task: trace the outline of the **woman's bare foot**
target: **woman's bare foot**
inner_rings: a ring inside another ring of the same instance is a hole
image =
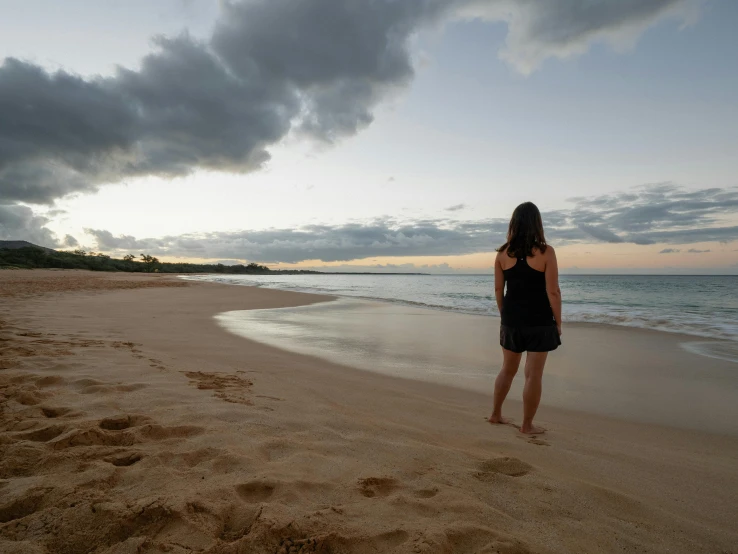
[[[512,423],[512,420],[508,418],[502,417],[501,415],[499,416],[492,414],[487,420],[489,423],[494,424],[508,424]]]
[[[541,427],[537,427],[532,425],[522,425],[519,429],[520,432],[524,434],[528,434],[532,435],[545,433],[546,429]]]

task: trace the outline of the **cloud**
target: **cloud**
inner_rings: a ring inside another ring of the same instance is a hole
[[[499,56],[523,74],[531,74],[548,58],[564,59],[585,53],[593,43],[604,43],[618,51],[630,49],[647,29],[665,18],[671,18],[686,24],[694,20],[698,15],[702,0],[616,0],[611,1],[571,0],[502,0],[497,1],[479,0],[467,3],[463,10],[467,15],[494,21],[507,22],[508,30],[505,47]]]
[[[355,0],[255,0],[248,2],[223,2],[223,14],[208,41],[199,41],[185,33],[175,38],[155,37],[155,50],[142,59],[139,70],[119,68],[114,78],[86,79],[61,71],[51,74],[35,65],[8,57],[0,67],[0,190],[3,200],[44,204],[74,192],[94,192],[100,185],[141,176],[175,177],[188,174],[198,168],[234,172],[259,170],[269,158],[268,148],[283,139],[291,130],[328,143],[358,132],[372,122],[374,106],[388,94],[409,83],[414,74],[408,40],[419,27],[437,20],[451,5],[440,0],[373,1]]]
[[[385,217],[366,222],[355,222],[338,225],[311,225],[295,229],[272,229],[253,231],[219,232],[138,239],[129,235],[115,236],[107,230],[91,229],[85,231],[96,239],[98,249],[115,253],[143,251],[157,255],[221,259],[242,259],[266,263],[294,263],[309,260],[342,262],[373,257],[441,256],[491,252],[505,241],[509,219],[501,218],[472,221],[458,221],[445,219],[401,220]],[[732,241],[738,239],[738,227],[723,220],[738,213],[738,189],[707,189],[691,191],[669,184],[657,184],[637,188],[623,193],[573,199],[573,208],[542,213],[548,240],[554,245],[600,242],[642,244],[694,244],[713,241]],[[661,253],[678,250],[669,248]]]
[[[234,258],[255,261],[292,263],[314,259],[326,262],[346,261],[374,256],[400,256],[445,255],[451,252],[463,254],[491,250],[507,227],[507,222],[464,223],[448,227],[433,221],[418,221],[403,223],[386,218],[366,223],[349,223],[335,226],[313,225],[297,229],[272,229],[260,231],[223,232],[200,235],[186,235],[139,239],[129,236],[113,236],[108,230],[86,229],[87,233],[95,238],[98,249],[116,252],[140,250],[159,255],[213,258]]]
[[[738,238],[738,227],[730,224],[730,220],[738,211],[738,188],[713,188],[697,190],[689,190],[671,183],[658,183],[635,188],[623,193],[570,199],[575,205],[571,211],[554,213],[558,226],[575,223],[595,238],[608,242],[628,242],[638,244],[666,243],[683,244],[710,241],[730,241]],[[595,228],[603,232],[598,236],[590,232]]]
[[[62,245],[66,247],[75,247],[79,246],[79,242],[78,241],[74,236],[67,234],[62,242]]]
[[[142,59],[138,70],[119,68],[111,78],[83,78],[66,71],[48,72],[35,64],[9,57],[0,64],[0,232],[48,245],[60,244],[46,226],[46,218],[35,214],[22,204],[53,205],[56,200],[70,194],[95,192],[100,186],[145,176],[178,177],[200,169],[241,173],[259,170],[270,159],[269,149],[292,133],[330,144],[357,133],[372,123],[374,108],[384,99],[409,84],[414,76],[411,42],[418,31],[436,24],[471,17],[508,24],[506,48],[500,55],[519,72],[530,73],[548,58],[564,58],[585,52],[593,42],[603,41],[618,48],[632,43],[648,27],[669,16],[687,22],[701,4],[700,0],[623,0],[619,2],[580,0],[313,0],[253,0],[241,2],[223,1],[221,16],[209,38],[199,41],[185,32],[176,37],[155,37],[153,51]],[[565,218],[557,224],[560,240],[598,240],[632,242],[689,240],[674,224],[679,208],[664,206],[662,214],[643,204],[640,213],[624,209],[622,222],[602,204],[600,213],[583,204],[579,214],[551,213],[549,218]],[[388,241],[376,241],[383,249],[406,248],[414,240],[452,251],[456,241],[468,250],[467,229],[460,229],[447,248],[439,237],[450,230],[441,223],[429,236],[401,233]],[[732,240],[732,230],[716,229],[699,229],[703,240]],[[687,207],[682,224],[689,227],[688,214],[697,214],[704,224],[720,209],[707,205],[704,212]],[[107,241],[135,242],[134,237],[111,237]],[[629,201],[625,195],[606,200],[617,204]],[[318,247],[316,251],[336,254],[337,248]],[[191,237],[191,245],[203,245],[201,237]],[[306,240],[289,253],[294,259]],[[661,222],[661,230],[650,223]]]
[[[361,273],[365,272],[374,273],[423,273],[440,274],[463,273],[479,273],[480,269],[455,268],[447,263],[433,264],[421,264],[409,263],[395,264],[389,263],[385,264],[375,263],[352,264],[345,263],[326,266],[322,265],[308,266],[295,266],[287,264],[281,264],[272,267],[275,269],[296,269],[317,270],[323,272],[338,272]]]
[[[49,219],[43,216],[35,214],[33,210],[26,206],[15,204],[0,204],[0,239],[5,240],[25,240],[39,245],[53,248],[59,245],[55,235],[48,229],[44,226],[49,222]]]
[[[679,249],[667,248],[660,251],[659,254],[667,254],[678,253],[682,250]]]
[[[292,132],[330,143],[359,132],[372,122],[375,105],[413,80],[414,72],[410,43],[415,33],[428,26],[462,17],[479,17],[508,24],[508,40],[502,57],[523,73],[528,73],[549,57],[562,58],[585,51],[593,41],[605,41],[614,45],[630,42],[652,24],[671,15],[686,20],[689,9],[699,5],[699,0],[623,0],[619,2],[593,2],[589,0],[307,0],[252,0],[245,2],[223,2],[221,16],[208,40],[198,40],[185,33],[177,37],[155,37],[155,49],[141,61],[139,70],[119,68],[114,77],[85,79],[64,71],[49,73],[36,65],[8,57],[0,67],[0,194],[5,202],[49,204],[68,194],[94,192],[100,185],[143,176],[176,177],[201,169],[242,173],[260,169],[269,159],[269,149]]]
[[[462,203],[445,208],[445,211],[454,212],[466,209],[466,205]]]
[[[600,227],[583,223],[578,224],[578,228],[587,235],[600,241],[614,243],[624,242],[624,239],[615,234],[614,232],[604,227]]]
[[[90,182],[90,177],[98,180],[110,171],[108,165],[116,165],[118,155],[128,152],[133,145],[136,132],[137,117],[133,106],[128,104],[121,93],[102,81],[87,81],[63,72],[50,75],[39,67],[10,58],[0,66],[0,176],[0,192],[4,200],[37,203],[48,203],[69,193],[82,190],[94,190],[95,183]]]
[[[687,251],[689,253],[693,253],[697,254],[708,253],[712,251],[709,249],[698,249],[692,248]]]

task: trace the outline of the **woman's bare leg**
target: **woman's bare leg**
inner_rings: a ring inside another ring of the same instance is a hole
[[[503,348],[503,363],[502,368],[496,379],[495,383],[493,412],[488,421],[491,423],[497,423],[504,424],[511,422],[507,419],[502,417],[501,411],[503,403],[509,391],[515,376],[518,370],[522,355]]]
[[[525,371],[525,383],[523,395],[524,413],[523,422],[520,430],[522,433],[531,434],[541,433],[546,430],[533,425],[533,419],[540,403],[542,388],[542,376],[548,352],[528,352],[526,356]]]

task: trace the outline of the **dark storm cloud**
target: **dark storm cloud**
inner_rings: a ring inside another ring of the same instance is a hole
[[[169,177],[184,175],[198,168],[244,173],[260,168],[269,157],[267,149],[294,130],[328,142],[358,132],[372,121],[372,108],[390,91],[407,84],[414,76],[407,40],[419,26],[437,19],[451,4],[437,0],[305,0],[256,0],[242,3],[223,3],[223,13],[210,40],[203,42],[186,35],[155,39],[156,50],[142,60],[140,70],[119,69],[112,79],[84,79],[61,71],[51,74],[37,66],[10,58],[0,65],[0,190],[3,200],[47,204],[70,193],[94,191],[101,184],[146,175]]]
[[[421,25],[432,21],[454,4],[437,0],[314,0],[299,2],[291,0],[270,0],[229,5],[215,33],[212,43],[215,50],[241,76],[262,79],[291,91],[298,91],[303,101],[304,117],[299,127],[312,135],[327,140],[355,133],[373,120],[371,109],[389,88],[408,84],[414,73],[408,48],[408,37]]]
[[[659,254],[667,254],[678,253],[682,250],[679,249],[667,248],[660,251]]]
[[[367,223],[350,223],[342,225],[312,225],[299,228],[197,234],[141,239],[126,235],[116,236],[105,230],[87,229],[97,242],[98,249],[119,253],[143,251],[159,255],[290,263],[316,259],[326,262],[347,261],[372,257],[460,255],[492,251],[504,242],[509,222],[504,218],[461,222],[444,219],[400,221],[389,218],[381,218]],[[738,226],[720,222],[737,215],[738,189],[707,189],[692,192],[673,185],[643,186],[623,194],[574,199],[574,208],[542,213],[548,240],[555,245],[599,242],[645,244],[692,244],[716,241],[738,240]],[[661,253],[672,253],[680,250],[667,247]]]
[[[67,194],[95,191],[99,185],[145,175],[168,177],[184,175],[198,168],[237,172],[257,170],[269,157],[268,149],[293,130],[327,142],[356,133],[373,121],[373,109],[387,94],[410,83],[414,73],[408,40],[423,26],[463,14],[508,22],[507,55],[521,72],[549,56],[562,56],[586,47],[593,40],[641,31],[670,11],[695,2],[691,0],[596,2],[585,0],[486,0],[252,0],[241,2],[222,2],[223,12],[210,39],[201,42],[187,35],[155,39],[156,49],[142,60],[140,70],[121,69],[111,78],[84,79],[62,71],[51,74],[37,66],[10,58],[0,65],[0,196],[3,200],[47,204]]]
[[[135,71],[121,68],[110,78],[83,78],[64,71],[50,73],[36,65],[9,57],[0,64],[0,199],[5,205],[3,233],[25,229],[25,239],[48,243],[52,238],[42,220],[17,203],[48,204],[69,194],[94,192],[99,186],[142,176],[174,177],[187,174],[199,168],[233,172],[257,171],[269,158],[269,148],[293,131],[328,143],[356,133],[373,121],[373,109],[383,98],[412,81],[414,72],[409,44],[414,34],[426,25],[464,15],[508,23],[508,40],[503,57],[525,74],[551,56],[564,57],[585,51],[593,41],[634,37],[667,14],[685,17],[684,7],[700,3],[696,0],[667,0],[607,2],[584,0],[315,0],[252,0],[222,3],[223,12],[211,37],[201,42],[185,33],[176,38],[156,37],[154,49]],[[644,237],[632,239],[622,234],[648,231],[649,222],[678,217],[675,208],[656,214],[646,205],[641,213],[628,214],[634,221],[603,220],[602,214],[590,213],[586,203],[579,206],[580,214],[553,214],[562,240],[579,240],[599,236],[605,240],[648,241]],[[628,197],[594,200],[601,209],[606,201],[618,205]],[[706,222],[713,208],[706,206],[702,219]],[[640,230],[634,222],[646,223]]]
[[[95,187],[89,180],[89,175],[102,175],[106,172],[103,168],[114,162],[116,156],[129,150],[134,142],[137,117],[132,108],[123,99],[122,95],[101,81],[87,81],[63,72],[50,75],[38,67],[13,59],[6,59],[0,67],[0,193],[4,201],[22,201],[36,203],[51,203],[55,199],[72,192],[89,190]]]
[[[693,253],[697,254],[708,253],[712,251],[709,249],[696,249],[692,248],[686,251],[689,253]]]

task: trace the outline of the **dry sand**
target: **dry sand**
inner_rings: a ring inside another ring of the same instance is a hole
[[[166,277],[100,274],[72,271],[4,271],[0,279],[0,553],[145,552],[379,552],[519,553],[530,552],[738,552],[738,438],[627,422],[543,407],[540,422],[550,430],[543,438],[525,438],[512,427],[487,425],[490,399],[482,394],[360,371],[277,349],[224,332],[212,317],[227,310],[288,306],[321,301],[324,297],[254,288],[174,281]]]

